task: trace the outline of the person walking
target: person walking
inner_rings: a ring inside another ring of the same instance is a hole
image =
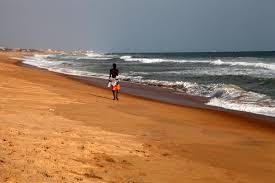
[[[120,89],[120,87],[118,77],[119,71],[116,67],[116,65],[117,64],[113,63],[113,67],[114,68],[110,69],[109,79],[109,83],[111,87],[113,95],[113,100],[118,100],[118,93]]]

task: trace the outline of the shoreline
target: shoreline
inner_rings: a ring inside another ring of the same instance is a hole
[[[263,125],[268,125],[266,126],[275,128],[275,117],[268,116],[244,111],[240,111],[214,106],[204,104],[209,100],[206,97],[194,96],[182,93],[177,93],[171,89],[163,88],[155,86],[146,85],[124,81],[121,81],[122,89],[120,93],[147,100],[149,100],[166,104],[185,107],[189,107],[195,109],[207,110],[207,111],[215,113],[216,112],[221,112],[226,115],[230,115],[252,120],[261,125],[260,123],[264,123]],[[35,69],[42,70],[60,75],[67,78],[89,85],[107,90],[110,88],[106,88],[108,80],[99,78],[92,77],[78,76],[50,71],[46,69],[26,64],[19,59],[17,65],[24,67]]]
[[[104,183],[108,182],[125,183],[133,182],[138,183],[148,182],[153,183],[180,183],[184,182],[197,183],[246,183],[273,182],[273,176],[275,172],[275,131],[264,121],[227,112],[174,105],[125,94],[121,96],[122,100],[113,101],[109,89],[97,87],[44,69],[36,69],[19,66],[19,61],[12,59],[17,53],[5,54],[0,52],[0,149],[0,182],[15,183],[35,183],[39,182],[44,183],[57,182],[62,183],[91,182]]]

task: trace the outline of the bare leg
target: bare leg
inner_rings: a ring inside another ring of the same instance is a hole
[[[118,90],[116,90],[116,98],[118,101]]]
[[[115,92],[116,91],[112,90],[113,96],[113,100],[117,99],[116,98]]]

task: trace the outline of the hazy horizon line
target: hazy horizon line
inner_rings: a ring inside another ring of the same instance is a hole
[[[104,51],[89,49],[78,48],[74,49],[66,49],[48,48],[35,48],[17,47],[7,47],[0,44],[0,48],[10,49],[14,49],[31,50],[40,50],[38,51],[44,50],[63,51],[68,51],[66,52],[75,51],[90,51],[108,53],[115,53],[120,54],[124,53],[128,54],[135,53],[172,53],[233,53],[250,52],[275,52],[275,48],[274,50],[232,50],[214,51],[156,51],[137,51],[139,50],[132,52],[134,51]]]

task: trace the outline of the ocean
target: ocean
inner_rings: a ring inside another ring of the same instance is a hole
[[[72,52],[65,52],[61,54],[39,55],[22,57],[23,63],[50,70],[51,71],[73,75],[107,79],[113,63],[117,64],[120,74],[120,79],[125,81],[147,85],[151,85],[169,89],[176,93],[185,93],[190,95],[208,97],[207,105],[215,106],[233,110],[242,111],[275,117],[275,52],[230,52],[177,53],[98,53],[90,51],[76,51]]]

